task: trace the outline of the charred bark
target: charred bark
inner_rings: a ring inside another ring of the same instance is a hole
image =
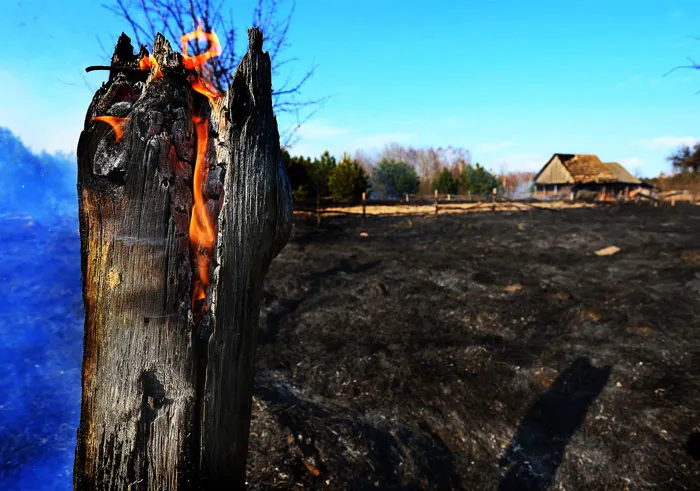
[[[287,242],[291,227],[291,193],[281,161],[278,130],[272,107],[270,59],[262,50],[262,32],[249,30],[249,48],[236,71],[230,89],[212,106],[205,96],[193,91],[181,58],[160,35],[155,41],[153,53],[163,77],[138,68],[145,49],[136,56],[125,34],[118,40],[108,81],[97,91],[89,108],[78,146],[78,185],[85,322],[81,414],[74,470],[74,489],[241,489],[244,485],[255,339],[263,282],[269,263]],[[195,164],[198,150],[204,152],[209,171],[201,190],[216,231],[215,246],[208,252],[192,246],[190,232]],[[203,299],[192,299],[199,258],[206,255],[208,280]],[[198,120],[208,120],[206,133],[194,123]]]

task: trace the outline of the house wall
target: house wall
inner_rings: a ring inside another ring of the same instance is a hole
[[[575,199],[580,197],[586,200],[591,199],[591,196],[595,196],[595,201],[613,201],[620,200],[624,201],[630,198],[630,193],[638,190],[642,187],[636,184],[616,183],[611,183],[589,183],[582,185],[578,185],[574,187]]]
[[[572,184],[535,184],[535,197],[541,199],[569,199],[573,188]]]
[[[624,200],[628,199],[630,193],[641,188],[640,185],[619,183],[589,183],[581,185],[561,184],[535,184],[535,197],[539,199],[566,199],[577,199],[580,193],[582,199],[586,200],[605,201]]]
[[[552,184],[572,184],[574,181],[567,169],[566,169],[557,156],[555,156],[549,163],[538,177],[535,184],[547,185]]]

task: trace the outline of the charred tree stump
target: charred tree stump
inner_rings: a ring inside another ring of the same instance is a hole
[[[292,195],[281,159],[278,130],[272,107],[270,59],[262,50],[262,32],[253,28],[248,32],[249,48],[236,71],[228,92],[212,103],[194,88],[194,74],[160,34],[154,44],[155,70],[138,68],[146,49],[135,56],[128,36],[121,35],[112,58],[109,80],[97,91],[89,108],[78,146],[78,183],[83,294],[85,319],[81,414],[74,468],[74,488],[128,490],[243,489],[251,405],[252,374],[262,285],[270,262],[285,244],[291,231]]]

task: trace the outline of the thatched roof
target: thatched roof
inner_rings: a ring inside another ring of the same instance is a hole
[[[565,155],[559,154],[559,158],[570,173],[576,183],[599,182],[608,182],[617,180],[614,175],[601,161],[596,155],[588,154]]]
[[[602,163],[600,159],[595,155],[589,154],[567,154],[557,153],[552,156],[542,169],[535,177],[535,181],[540,184],[549,184],[572,183],[578,184],[591,183],[596,183],[617,182],[618,178],[610,167]],[[554,165],[550,171],[545,172],[550,164]]]
[[[640,180],[629,173],[623,166],[615,162],[610,163],[606,163],[604,164],[613,174],[616,178],[618,182],[628,184],[641,184]]]

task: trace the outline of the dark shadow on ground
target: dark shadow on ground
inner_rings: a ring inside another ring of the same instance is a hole
[[[588,409],[604,388],[611,373],[611,367],[607,366],[600,368],[593,367],[587,358],[579,358],[568,368],[561,373],[547,392],[540,396],[528,411],[521,423],[511,443],[501,458],[500,465],[509,468],[507,473],[500,483],[499,490],[504,491],[527,490],[547,490],[553,481],[557,470],[562,461],[567,445],[584,420]]]
[[[687,442],[686,447],[686,451],[689,456],[695,460],[700,460],[700,432],[695,432],[690,435]]]

